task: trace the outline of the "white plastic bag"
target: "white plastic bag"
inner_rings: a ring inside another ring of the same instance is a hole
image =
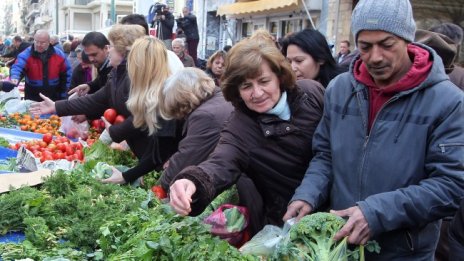
[[[11,99],[16,99],[20,100],[21,98],[19,90],[17,87],[15,87],[9,92],[5,92],[1,91],[0,94],[0,103]]]
[[[72,116],[63,116],[65,117],[61,117],[61,126],[59,130],[61,132],[65,133],[66,136],[71,139],[75,139],[80,138],[85,140],[88,136],[89,127],[90,127],[87,121],[82,122],[78,123],[72,120]]]
[[[270,256],[274,251],[279,243],[287,236],[288,232],[293,224],[295,223],[295,219],[291,219],[286,221],[283,228],[278,227],[273,225],[267,225],[260,231],[249,241],[242,246],[239,251],[244,254],[251,254],[261,256]]]
[[[5,110],[7,114],[10,114],[18,112],[19,113],[24,113],[28,111],[30,106],[33,101],[29,100],[10,99],[5,102]]]

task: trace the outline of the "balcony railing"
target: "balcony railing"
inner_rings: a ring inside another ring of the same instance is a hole
[[[27,16],[26,14],[26,20],[27,20],[32,16],[36,14],[39,14],[40,12],[40,5],[37,3],[33,3],[33,5],[32,3],[30,7],[29,5]]]

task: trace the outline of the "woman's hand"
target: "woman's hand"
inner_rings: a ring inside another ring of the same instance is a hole
[[[101,119],[104,123],[105,124],[105,128],[108,132],[109,127],[110,127],[113,125],[105,119],[106,118],[102,116]]]
[[[191,208],[192,196],[195,192],[196,188],[195,184],[191,181],[187,179],[180,179],[175,181],[171,187],[170,186],[170,191],[169,195],[170,199],[170,204],[174,211],[179,214],[184,216],[189,214],[191,212]]]
[[[56,111],[55,104],[56,103],[44,95],[40,93],[39,92],[40,97],[44,100],[41,102],[34,102],[30,105],[29,112],[35,115],[49,114],[57,112]]]
[[[112,172],[113,170],[112,176],[106,179],[101,180],[102,183],[121,184],[125,184],[126,182],[123,177],[121,172],[115,168],[113,166],[112,168]]]
[[[298,221],[303,217],[313,211],[311,205],[304,201],[300,200],[297,200],[292,202],[287,206],[287,211],[284,216],[283,219],[285,221],[294,217],[296,217],[296,221]]]

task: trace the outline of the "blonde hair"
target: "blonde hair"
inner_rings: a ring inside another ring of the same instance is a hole
[[[268,44],[275,45],[275,40],[271,33],[265,29],[261,28],[257,30],[253,32],[253,33],[250,37],[251,40],[257,41],[263,44],[264,42]]]
[[[135,40],[145,35],[145,30],[142,26],[138,25],[125,25],[117,24],[112,27],[108,34],[108,39],[110,40],[117,52],[123,56],[126,56]]]
[[[158,124],[158,110],[159,94],[163,84],[170,74],[167,58],[167,50],[163,42],[150,36],[146,36],[135,41],[132,49],[129,53],[127,61],[128,69],[128,74],[131,81],[131,87],[128,100],[126,104],[133,117],[133,123],[136,128],[148,128],[149,134],[154,134],[157,128],[161,128]]]
[[[163,118],[168,120],[173,118],[180,119],[186,116],[194,110],[205,100],[206,100],[212,96],[214,92],[215,86],[214,80],[203,71],[196,68],[188,67],[178,71],[168,78],[162,88],[159,99],[159,108],[160,114]]]

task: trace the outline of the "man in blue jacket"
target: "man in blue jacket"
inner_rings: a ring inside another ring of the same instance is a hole
[[[348,236],[348,242],[354,244],[364,244],[369,240],[376,240],[381,246],[381,254],[367,254],[367,260],[433,260],[439,232],[440,219],[453,214],[464,196],[464,93],[450,82],[445,73],[441,59],[432,49],[420,44],[412,43],[416,28],[409,0],[376,1],[372,0],[361,0],[353,11],[352,20],[352,31],[360,53],[348,72],[340,75],[331,82],[326,90],[323,116],[314,136],[313,145],[314,156],[301,185],[296,189],[283,220],[295,217],[299,218],[320,208],[328,202],[333,213],[347,218],[347,224],[335,235],[335,241]]]

